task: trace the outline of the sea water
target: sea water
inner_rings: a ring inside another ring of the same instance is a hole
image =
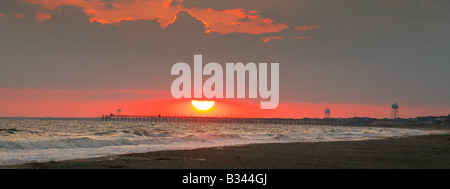
[[[0,119],[0,165],[6,165],[36,162],[44,162],[115,155],[130,153],[137,153],[167,150],[184,150],[211,147],[217,147],[261,143],[317,142],[322,141],[340,141],[378,139],[393,137],[431,134],[433,131],[399,128],[342,126],[310,125],[241,124],[233,123],[165,123],[143,122],[104,122],[94,119]]]

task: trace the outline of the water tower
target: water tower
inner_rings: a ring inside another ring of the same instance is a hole
[[[391,118],[394,119],[398,119],[399,117],[399,107],[396,101],[393,105],[392,103]]]
[[[121,109],[118,109],[117,111],[117,115],[120,116]]]
[[[324,118],[330,118],[330,110],[331,109],[327,108],[326,107],[325,112]]]

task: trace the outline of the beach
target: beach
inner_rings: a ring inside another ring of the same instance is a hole
[[[4,169],[114,169],[118,168],[131,169],[435,169],[450,168],[450,134],[440,134],[436,135],[427,135],[403,137],[393,137],[385,139],[381,139],[358,141],[312,142],[255,144],[185,150],[162,151],[143,153],[136,153],[113,156],[60,161],[55,162],[0,166]]]

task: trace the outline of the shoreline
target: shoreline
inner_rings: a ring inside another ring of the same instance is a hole
[[[112,169],[116,168],[135,169],[317,169],[354,169],[392,169],[429,168],[433,169],[450,168],[450,133],[445,134],[435,134],[377,139],[357,141],[313,142],[283,143],[273,143],[238,145],[221,147],[205,148],[190,150],[162,151],[126,154],[114,156],[58,161],[59,162],[34,163],[0,166],[0,169]]]

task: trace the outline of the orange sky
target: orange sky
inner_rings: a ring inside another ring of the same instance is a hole
[[[205,111],[199,111],[193,108],[189,99],[184,99],[178,100],[171,98],[168,91],[134,90],[56,90],[34,89],[0,89],[0,104],[4,107],[9,107],[0,109],[0,116],[35,117],[97,117],[101,114],[116,113],[117,109],[121,108],[123,116],[126,114],[176,116],[244,117],[269,117],[292,118],[323,118],[325,108],[331,108],[331,117],[353,117],[355,112],[357,117],[369,117],[384,118],[390,116],[390,104],[383,105],[363,104],[333,103],[280,103],[277,109],[269,110],[261,110],[259,101],[249,101],[233,99],[217,99],[215,105],[211,110]],[[410,117],[434,115],[441,115],[441,112],[450,112],[449,107],[417,106],[403,106],[400,103],[400,117]]]
[[[134,1],[104,3],[100,0],[93,0],[89,1],[81,0],[63,0],[59,1],[39,0],[24,0],[28,3],[39,4],[48,9],[54,9],[61,5],[75,5],[83,8],[86,13],[91,17],[91,22],[109,23],[120,22],[120,20],[138,20],[140,19],[149,20],[157,19],[163,28],[174,20],[176,13],[181,10],[187,10],[194,16],[205,23],[207,32],[212,31],[223,33],[239,32],[253,34],[277,32],[291,27],[283,23],[279,23],[275,24],[273,20],[269,18],[264,18],[257,14],[257,11],[251,10],[238,9],[219,11],[211,9],[201,9],[195,8],[187,9],[180,4],[173,6],[169,6],[172,0]],[[43,13],[36,16],[36,19],[41,21],[50,16],[48,13]],[[303,26],[293,26],[297,29],[316,29],[321,26],[309,26],[306,28]]]

